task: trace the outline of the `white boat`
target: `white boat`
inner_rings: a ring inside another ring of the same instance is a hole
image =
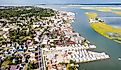
[[[119,56],[118,60],[121,61],[121,58]]]

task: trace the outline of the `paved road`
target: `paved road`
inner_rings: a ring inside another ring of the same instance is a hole
[[[39,64],[39,68],[40,70],[44,70],[44,66],[42,54],[42,50],[39,46],[38,48],[39,52],[38,53],[39,57],[38,58]]]
[[[44,63],[43,59],[42,55],[43,57],[42,51],[41,44],[44,38],[43,34],[44,32],[41,34],[41,39],[38,45],[38,57],[39,55],[38,59],[39,63],[38,61],[39,65],[39,70],[45,70],[44,67]]]

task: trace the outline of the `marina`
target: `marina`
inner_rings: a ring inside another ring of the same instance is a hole
[[[53,59],[57,61],[53,62],[56,64],[57,63],[69,63],[70,59],[71,60],[75,61],[75,63],[80,63],[93,61],[98,60],[106,59],[110,58],[108,54],[107,56],[104,52],[101,53],[89,51],[84,49],[72,48],[68,48],[64,49],[66,48],[62,49],[62,48],[58,50],[57,49],[49,50],[50,51],[43,50],[47,53],[48,52],[51,54],[46,54],[46,59],[49,60]],[[55,58],[57,59],[54,59]]]

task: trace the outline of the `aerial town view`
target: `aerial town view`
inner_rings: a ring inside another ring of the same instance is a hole
[[[0,70],[121,70],[121,15],[121,2],[120,0],[114,1],[116,0],[109,0],[112,2],[106,1],[99,1],[95,0],[91,2],[88,2],[89,0],[82,1],[78,0],[61,0],[63,1],[55,0],[25,0],[1,0],[0,7]]]

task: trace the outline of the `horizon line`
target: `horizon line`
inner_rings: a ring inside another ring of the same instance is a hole
[[[6,5],[8,4],[0,5],[1,6],[23,6],[21,5],[26,6],[30,6],[43,5],[121,5],[121,3],[46,3],[48,4],[44,3],[39,3],[41,4],[14,4],[8,5],[10,4]]]

